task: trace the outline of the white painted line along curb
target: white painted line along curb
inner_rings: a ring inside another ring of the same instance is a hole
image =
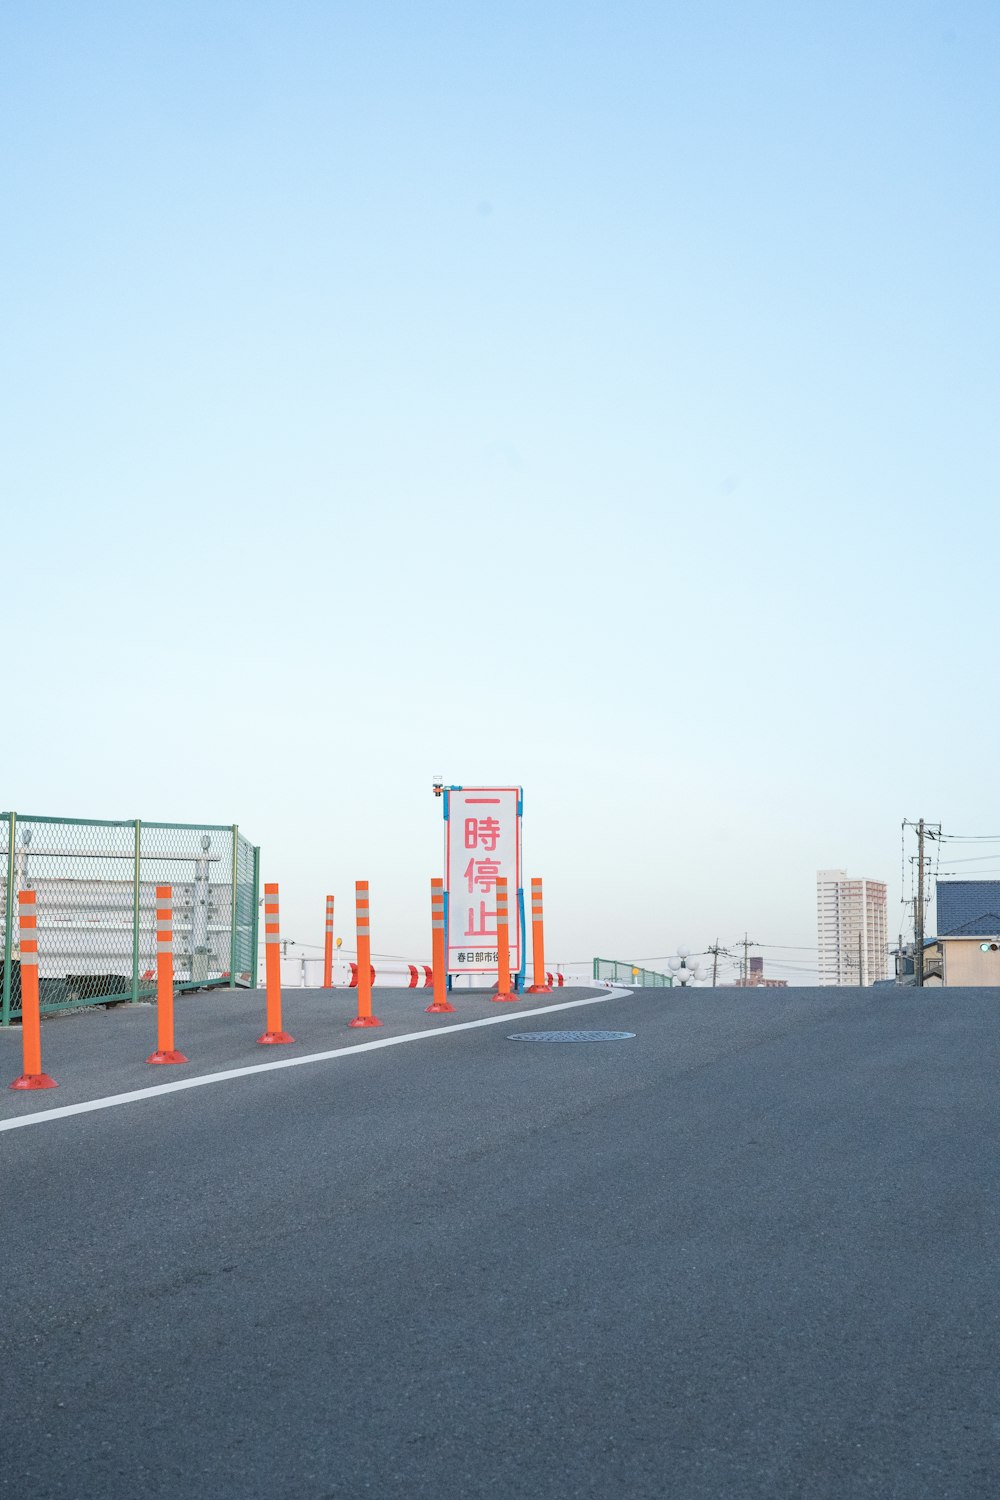
[[[379,1039],[303,1056],[298,1056],[180,1080],[116,1095],[45,1110],[15,1118],[0,1120],[0,1131],[16,1129],[94,1111],[103,1110],[159,1096],[267,1072],[347,1057],[405,1043],[430,1040],[470,1029],[502,1024],[512,1024],[526,1018],[608,1001],[634,994],[632,989],[614,989],[603,994],[526,1011],[512,1009],[503,1014],[467,1022],[450,1024],[441,1028]]]

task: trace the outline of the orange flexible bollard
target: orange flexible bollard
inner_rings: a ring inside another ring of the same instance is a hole
[[[448,1000],[446,974],[444,896],[443,879],[431,879],[433,1002],[426,1008],[426,1013],[444,1013],[453,1012],[455,1008]]]
[[[39,995],[36,896],[35,891],[22,891],[18,893],[19,913],[21,1002],[23,1073],[9,1085],[13,1090],[32,1090],[58,1087],[56,1081],[42,1071],[40,1025],[40,999]]]
[[[334,944],[334,895],[326,895],[326,918],[324,956],[324,973],[323,982],[324,988],[333,988],[332,971]]]
[[[548,994],[552,992],[545,972],[542,882],[540,877],[532,877],[531,884],[532,923],[532,939],[534,982],[527,992],[534,994]]]
[[[348,1023],[350,1027],[376,1027],[382,1024],[372,1013],[372,978],[369,907],[369,887],[367,881],[356,881],[356,915],[358,991],[358,1015]]]
[[[157,1049],[145,1060],[150,1064],[178,1064],[187,1062],[188,1058],[174,1048],[173,936],[172,927],[172,885],[157,885],[156,890],[157,955]]]
[[[498,977],[497,992],[492,999],[498,1002],[515,1001],[520,997],[511,991],[508,897],[508,884],[506,876],[498,876],[496,883],[498,958]]]
[[[266,1030],[257,1040],[259,1044],[272,1045],[292,1043],[295,1039],[282,1029],[282,1004],[280,974],[280,933],[278,887],[276,883],[264,885],[266,1008]]]

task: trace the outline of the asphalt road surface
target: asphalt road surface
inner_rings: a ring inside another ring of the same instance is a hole
[[[251,1500],[633,1497],[758,1497],[762,1500],[974,1500],[1000,1493],[1000,1387],[998,1383],[998,991],[649,991],[539,1016],[463,992],[454,1018],[424,1017],[425,998],[375,991],[382,1032],[346,1032],[344,996],[288,994],[285,1016],[297,1053],[348,1048],[334,1057],[0,1131],[2,1262],[0,1493],[26,1499],[159,1496]],[[264,1015],[259,995],[178,1001],[178,1043],[193,1059],[187,1070],[144,1067],[155,1033],[147,1008],[66,1017],[43,1026],[44,1066],[60,1080],[58,1093],[2,1096],[0,1123],[193,1074],[274,1060],[252,1042]],[[634,1031],[634,1039],[597,1043],[515,1043],[511,1033],[583,1028]],[[19,1071],[19,1034],[0,1035],[4,1084]],[[423,1039],[368,1051],[363,1044],[413,1032]],[[454,1031],[472,1018],[500,1023]]]

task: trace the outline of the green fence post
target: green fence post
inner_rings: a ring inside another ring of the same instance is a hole
[[[260,847],[254,845],[253,856],[252,932],[250,960],[250,987],[256,989],[258,980],[259,903]]]
[[[141,841],[141,821],[135,818],[134,886],[133,899],[132,983],[132,1002],[137,1003],[139,996],[139,925],[140,891]]]
[[[14,848],[16,832],[16,814],[10,811],[8,831],[8,863],[6,889],[4,949],[4,966],[2,996],[2,1026],[10,1025],[10,1007],[13,934],[14,860]]]
[[[232,873],[230,967],[229,988],[235,988],[236,982],[235,978],[237,958],[237,890],[238,868],[238,825],[234,824],[232,828]]]

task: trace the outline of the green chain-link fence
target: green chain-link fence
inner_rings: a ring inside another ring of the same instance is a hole
[[[253,986],[256,976],[259,852],[233,825],[184,825],[149,822],[57,818],[8,812],[0,815],[0,873],[6,898],[3,938],[2,1025],[20,1016],[20,967],[18,955],[17,892],[28,889],[36,891],[40,998],[42,1012],[155,996],[156,987],[155,886],[168,883],[173,887],[174,975],[178,989],[207,985]]]
[[[598,980],[622,981],[628,984],[650,987],[672,987],[673,979],[671,975],[648,970],[625,961],[618,961],[595,958],[593,962],[593,979]]]

